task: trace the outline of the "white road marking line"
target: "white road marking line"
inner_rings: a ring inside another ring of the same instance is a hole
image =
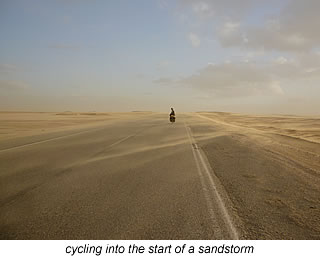
[[[144,127],[142,130],[123,138],[119,140],[114,143],[110,144],[112,145],[107,146],[107,148],[110,148],[118,144],[123,142],[124,141],[125,141],[130,138],[134,137],[146,130]],[[153,125],[149,128],[146,129],[149,129],[153,127],[157,125]]]
[[[210,186],[216,198],[217,203],[225,219],[224,219],[227,226],[230,234],[233,239],[239,239],[238,233],[233,223],[224,203],[219,193],[212,177],[211,172],[201,153],[192,135],[189,127],[185,123],[185,127],[191,144],[194,157],[203,188],[211,216],[211,220],[216,218],[213,208],[214,209],[212,200],[210,199],[210,195],[206,185],[204,181],[204,174],[205,173],[209,180]],[[204,173],[202,172],[200,164],[204,170]],[[213,224],[216,224],[215,220]]]
[[[195,153],[194,149],[192,149],[193,155],[195,159],[196,166],[199,174],[203,192],[207,205],[208,210],[209,212],[210,218],[214,227],[216,237],[214,238],[219,239],[223,239],[222,234],[217,221],[217,217],[214,211],[214,208],[213,203],[210,197],[210,193],[205,181],[203,174],[200,167],[199,162]]]
[[[0,153],[12,150],[21,148],[38,144],[43,143],[49,142],[51,141],[60,139],[65,138],[67,137],[76,135],[88,132],[90,132],[98,130],[98,129],[94,128],[96,129],[92,129],[79,132],[66,135],[62,136],[55,137],[44,140],[38,141],[33,142],[22,145],[20,145],[4,149],[0,150]]]
[[[4,152],[21,148],[38,144],[43,143],[49,142],[55,140],[61,139],[63,138],[72,136],[84,133],[89,132],[95,131],[103,129],[103,127],[99,128],[96,128],[83,131],[66,135],[62,136],[55,137],[44,140],[38,141],[33,142],[22,145],[15,146],[13,147],[7,148],[0,150],[0,153]],[[109,146],[107,148],[112,147],[138,134],[139,132],[138,133],[131,135],[117,141]]]
[[[130,135],[119,140],[115,142],[108,146],[106,147],[108,148],[112,148],[110,147],[116,146],[116,145],[121,143],[132,137],[136,136],[136,134],[132,134],[134,135]]]

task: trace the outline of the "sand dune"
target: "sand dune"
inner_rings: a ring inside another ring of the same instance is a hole
[[[241,126],[241,127],[250,128],[262,131],[266,133],[272,133],[284,135],[303,139],[315,142],[320,143],[320,117],[308,117],[289,115],[247,115],[228,113],[219,112],[205,113],[201,112],[200,115],[206,116],[219,122],[226,123],[230,125]]]

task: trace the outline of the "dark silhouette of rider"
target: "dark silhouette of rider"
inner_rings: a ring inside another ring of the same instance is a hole
[[[173,108],[171,108],[171,111],[170,116],[175,116],[175,113]]]

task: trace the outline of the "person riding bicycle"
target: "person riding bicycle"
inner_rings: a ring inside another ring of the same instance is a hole
[[[171,112],[169,118],[170,116],[170,122],[173,123],[175,122],[175,113],[173,109],[174,108],[171,108]]]
[[[171,116],[175,116],[175,113],[173,108],[171,108],[170,118]]]

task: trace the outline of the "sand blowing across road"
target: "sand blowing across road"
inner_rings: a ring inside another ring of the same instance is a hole
[[[1,112],[0,120],[0,238],[5,239],[244,239],[320,239],[320,118],[295,116],[259,116],[222,113],[194,113],[178,114],[176,123],[169,123],[167,114],[143,112],[129,113],[16,113]]]
[[[0,112],[0,141],[3,140],[25,136],[30,136],[53,132],[83,128],[92,126],[92,124],[106,123],[106,121],[113,121],[120,119],[132,118],[142,116],[150,112],[121,113],[107,113],[85,112],[73,112],[69,111],[65,112],[55,112],[57,113],[49,112]]]
[[[195,131],[206,154],[210,163],[214,169],[215,173],[223,185],[237,209],[237,213],[245,224],[249,237],[256,239],[262,238],[275,239],[320,239],[320,117],[278,116],[257,116],[226,113],[197,113],[203,121],[199,121],[199,125],[194,125]],[[208,121],[213,123],[208,125]]]

